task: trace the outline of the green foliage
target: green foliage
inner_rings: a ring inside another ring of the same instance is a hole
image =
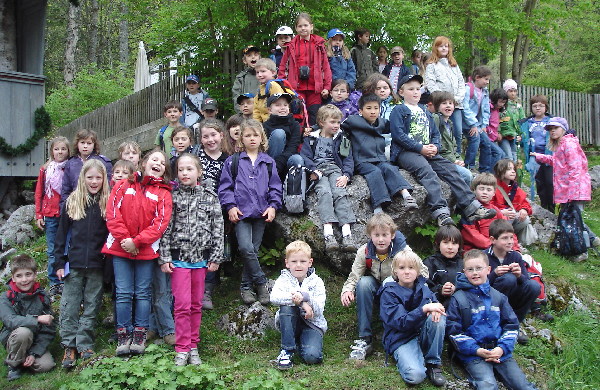
[[[283,238],[278,238],[274,243],[274,247],[270,248],[263,245],[259,248],[259,260],[261,264],[270,266],[275,265],[285,256],[285,252],[286,244]]]
[[[302,390],[307,388],[308,380],[302,380],[297,383],[291,382],[287,379],[283,377],[281,373],[271,368],[267,373],[254,376],[252,376],[249,380],[245,381],[242,387],[243,390],[255,390],[253,389],[261,390],[265,389],[280,390]]]
[[[30,152],[38,145],[39,141],[49,133],[51,129],[51,117],[43,106],[35,110],[34,115],[35,131],[28,139],[18,146],[13,146],[7,143],[3,137],[0,137],[0,153],[13,157]]]

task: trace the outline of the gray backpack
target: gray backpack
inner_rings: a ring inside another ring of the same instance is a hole
[[[300,165],[292,166],[289,170],[284,181],[283,190],[283,203],[287,212],[291,214],[299,214],[304,212],[306,207],[307,178],[306,173],[306,169]]]

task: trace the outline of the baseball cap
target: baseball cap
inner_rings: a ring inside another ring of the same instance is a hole
[[[281,98],[285,98],[289,104],[291,102],[293,98],[290,94],[286,93],[278,93],[280,94],[275,94],[268,97],[267,102],[267,107],[271,107],[269,106],[276,101]]]
[[[255,95],[251,93],[246,93],[238,96],[236,100],[237,104],[239,105],[243,99],[250,98],[250,99],[254,98]]]
[[[248,45],[244,50],[243,48],[243,53],[244,55],[252,51],[260,52],[260,49],[257,47],[253,45]]]
[[[286,26],[282,26],[276,31],[275,36],[280,35],[292,35],[294,34],[292,29],[290,27]]]
[[[201,106],[201,109],[204,110],[217,110],[217,103],[216,99],[212,98],[206,98],[203,102]]]
[[[568,131],[569,127],[568,123],[566,119],[561,117],[554,117],[550,119],[550,120],[544,127],[547,131],[549,127],[552,127],[557,126],[562,128],[563,130]]]
[[[195,75],[188,75],[186,78],[186,82],[192,81],[198,83],[199,83],[199,77]]]
[[[391,49],[391,55],[395,54],[396,53],[404,53],[404,51],[400,46],[396,46]]]
[[[327,35],[327,39],[331,39],[332,38],[336,35],[341,35],[345,40],[345,35],[340,29],[336,28],[334,28],[329,31]]]
[[[413,80],[418,81],[421,85],[423,82],[423,77],[419,75],[406,75],[400,80],[398,84],[398,88],[399,88],[406,83]]]

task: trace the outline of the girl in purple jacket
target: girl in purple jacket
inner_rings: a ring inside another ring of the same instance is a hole
[[[250,305],[258,299],[261,304],[266,305],[270,302],[270,295],[267,286],[267,280],[258,260],[258,251],[261,244],[266,223],[274,221],[276,210],[282,206],[282,185],[275,166],[275,161],[265,152],[268,148],[268,141],[261,123],[253,119],[246,119],[241,124],[240,139],[236,142],[240,152],[235,153],[226,160],[222,171],[219,188],[219,195],[220,203],[227,212],[229,220],[235,224],[235,230],[240,254],[243,260],[243,271],[241,285],[241,294],[243,302]]]

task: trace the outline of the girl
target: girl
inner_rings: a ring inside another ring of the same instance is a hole
[[[545,128],[549,134],[548,148],[554,153],[550,155],[536,152],[531,152],[538,162],[548,164],[553,167],[553,185],[554,189],[553,198],[554,203],[566,204],[572,202],[582,211],[585,202],[591,200],[591,180],[588,170],[587,158],[580,145],[577,137],[572,134],[567,134],[569,127],[566,119],[559,117],[554,117],[546,124]],[[587,226],[583,225],[588,233],[590,241],[594,247],[600,246],[600,239]],[[572,260],[578,262],[587,259],[587,252]]]
[[[163,272],[171,275],[171,283],[174,299],[175,333],[175,366],[182,366],[188,364],[201,365],[197,347],[200,340],[200,328],[202,316],[202,304],[207,270],[213,273],[218,270],[219,264],[223,259],[223,219],[218,197],[211,184],[201,183],[202,167],[198,157],[184,152],[176,162],[177,173],[180,185],[173,193],[174,211],[168,227],[160,242],[160,256],[159,261]]]
[[[192,145],[194,138],[191,130],[187,127],[181,125],[177,125],[173,130],[171,137],[174,149],[174,153],[170,158],[170,162],[171,172],[176,172],[175,169],[176,162],[179,156],[184,153],[198,154],[198,148]]]
[[[134,163],[129,160],[119,160],[114,164],[113,169],[111,183],[111,189],[119,181],[123,179],[129,178],[130,175],[133,175],[136,169],[135,168]]]
[[[353,89],[356,79],[356,70],[353,62],[351,58],[349,49],[344,44],[345,35],[341,30],[334,28],[329,31],[327,37],[328,39],[325,46],[332,74],[332,80],[342,79],[346,80],[350,87],[350,90]]]
[[[489,140],[491,141],[490,145],[491,159],[490,164],[493,168],[497,161],[503,158],[509,158],[500,147],[498,144],[502,137],[499,133],[500,122],[505,120],[504,112],[508,98],[508,96],[502,88],[498,88],[493,90],[490,96],[490,112],[489,123],[486,130]]]
[[[253,287],[257,288],[259,302],[264,305],[270,303],[266,277],[260,266],[258,259],[258,251],[261,244],[266,222],[272,222],[282,203],[282,187],[280,179],[275,168],[275,161],[265,152],[268,148],[268,140],[260,122],[253,119],[243,121],[241,128],[241,139],[237,142],[241,152],[235,154],[227,159],[224,166],[219,187],[219,198],[222,206],[228,213],[229,220],[235,224],[235,230],[240,254],[243,259],[244,265],[241,286],[241,294],[244,304],[252,304],[257,300]]]
[[[227,154],[228,156],[240,151],[237,148],[237,143],[240,137],[240,125],[244,119],[239,115],[235,114],[228,119],[225,124],[225,130],[223,138],[222,147],[223,152]]]
[[[355,37],[355,44],[351,50],[351,55],[356,69],[357,79],[355,87],[358,90],[362,89],[362,86],[368,76],[379,71],[377,56],[373,52],[369,47],[371,34],[366,28],[359,28],[354,31]]]
[[[51,296],[60,295],[62,292],[62,285],[56,274],[56,260],[54,254],[55,237],[59,222],[61,193],[65,165],[70,153],[70,147],[67,138],[60,136],[52,139],[49,146],[49,154],[50,158],[47,163],[42,166],[39,173],[35,191],[35,212],[36,224],[40,229],[45,230],[47,244],[48,270],[48,277],[50,285],[49,292]]]
[[[111,178],[112,166],[111,161],[106,156],[100,155],[100,145],[95,131],[86,129],[80,129],[76,134],[73,143],[73,155],[67,161],[64,168],[64,176],[62,184],[60,207],[62,207],[68,196],[74,191],[77,184],[80,172],[84,162],[91,158],[100,160],[104,165],[109,178]]]
[[[358,114],[358,100],[362,94],[358,91],[350,92],[350,86],[346,80],[338,79],[332,83],[331,98],[331,103],[339,109],[342,113],[342,121],[350,115]]]
[[[72,368],[75,364],[78,356],[83,359],[89,359],[94,353],[94,329],[97,315],[102,304],[104,257],[101,252],[108,233],[105,220],[109,188],[106,169],[101,161],[92,158],[84,163],[75,189],[66,201],[64,211],[61,215],[56,238],[55,255],[57,259],[56,272],[58,278],[64,281],[64,289],[61,300],[60,331],[61,343],[65,350],[62,364],[64,368]]]
[[[454,128],[454,134],[457,144],[457,153],[461,154],[462,136],[462,106],[465,93],[465,82],[463,76],[453,55],[452,44],[449,38],[443,36],[439,36],[434,39],[431,55],[427,61],[426,66],[424,79],[425,79],[424,85],[430,94],[436,91],[447,91],[453,93],[456,104],[455,110],[451,117]]]
[[[385,76],[378,73],[374,73],[368,77],[363,86],[362,91],[363,95],[373,94],[377,95],[381,99],[380,116],[389,121],[389,119],[391,112],[396,105],[400,104],[400,99],[397,94],[393,90],[392,85],[389,79]]]
[[[414,49],[411,56],[412,64],[412,68],[413,74],[424,75],[425,73],[425,69],[423,65],[422,58],[423,52],[417,49]]]
[[[314,26],[310,15],[306,13],[299,13],[295,23],[297,34],[289,43],[284,53],[279,67],[278,78],[287,78],[293,87],[305,100],[309,113],[309,121],[312,126],[315,122],[315,116],[323,98],[328,98],[331,87],[332,77],[323,38],[312,34]]]
[[[388,50],[386,46],[380,46],[377,50],[376,52],[377,56],[378,70],[381,74],[387,65],[388,61]]]
[[[167,228],[172,208],[171,188],[168,183],[169,169],[165,153],[159,149],[155,149],[146,155],[142,163],[142,172],[137,172],[128,180],[121,180],[111,191],[106,213],[109,234],[102,252],[113,256],[113,265],[115,277],[118,344],[116,350],[117,355],[144,353],[151,306],[151,288],[153,269],[158,253],[159,239]],[[132,323],[132,313],[135,311],[135,317]]]
[[[125,141],[119,145],[118,152],[121,160],[127,160],[132,162],[136,170],[138,169],[141,156],[141,149],[138,143],[134,141]]]
[[[519,122],[521,119],[525,118],[525,113],[518,99],[517,83],[511,79],[504,81],[503,88],[506,92],[508,97],[505,113],[506,120],[500,123],[500,133],[502,136],[502,140],[500,141],[500,145],[506,156],[516,162],[517,161],[516,144],[517,139],[521,134]]]

